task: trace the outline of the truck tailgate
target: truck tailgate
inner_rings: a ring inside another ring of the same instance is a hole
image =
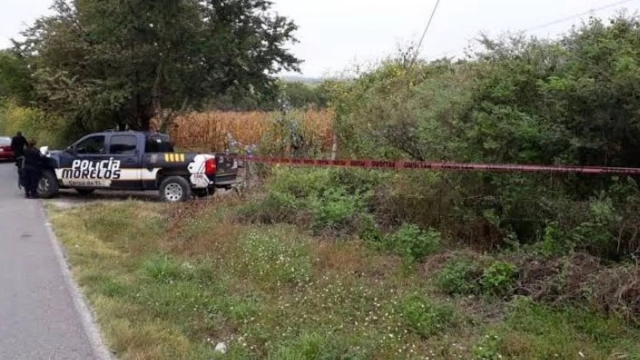
[[[217,161],[216,186],[220,187],[229,186],[235,184],[237,180],[238,168],[238,163],[235,159],[235,154],[229,153],[215,153]]]

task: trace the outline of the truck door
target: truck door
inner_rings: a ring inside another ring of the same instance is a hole
[[[141,150],[138,146],[138,137],[133,134],[114,134],[109,137],[108,155],[110,160],[119,164],[119,178],[113,182],[111,187],[115,189],[132,190],[139,190],[142,188],[141,173],[142,169],[141,158]]]
[[[88,136],[82,139],[70,147],[69,156],[64,157],[60,167],[58,176],[64,186],[76,188],[110,188],[113,180],[118,178],[119,174],[119,164],[110,160],[108,155],[105,150],[105,136],[101,134]]]

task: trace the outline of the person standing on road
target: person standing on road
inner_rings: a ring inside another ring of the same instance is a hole
[[[37,190],[42,170],[44,158],[40,152],[36,147],[36,140],[30,140],[27,148],[24,152],[24,159],[22,173],[23,171],[25,194],[26,198],[38,198]]]
[[[15,164],[18,169],[18,187],[21,188],[25,187],[24,182],[24,171],[22,170],[23,166],[24,158],[24,149],[27,144],[27,140],[19,130],[16,135],[12,138],[11,143],[11,148],[14,155]]]
[[[23,156],[24,154],[24,150],[27,145],[27,141],[20,131],[18,131],[16,135],[12,138],[11,145],[12,150],[14,154],[14,156],[16,160],[16,164],[18,167],[19,162],[19,158]]]

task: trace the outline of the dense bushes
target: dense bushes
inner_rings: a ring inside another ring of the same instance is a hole
[[[325,170],[308,171],[304,169],[295,170],[283,168],[276,168],[266,184],[268,190],[264,198],[257,202],[253,202],[244,209],[243,216],[251,220],[263,222],[276,222],[280,221],[309,226],[318,234],[324,231],[328,231],[334,234],[347,234],[356,231],[352,227],[362,215],[370,204],[371,192],[367,187],[372,187],[377,180],[371,178],[369,184],[364,183],[358,184],[345,180],[345,174],[339,171]]]
[[[246,205],[239,214],[244,220],[265,223],[285,222],[310,228],[315,235],[343,236],[357,236],[377,247],[398,255],[410,262],[414,262],[438,251],[441,244],[440,233],[432,229],[423,230],[414,225],[405,223],[392,231],[386,231],[379,226],[376,216],[375,208],[374,191],[390,178],[390,174],[361,171],[325,169],[317,170],[276,168],[268,179],[265,193]]]
[[[628,177],[552,174],[398,172],[277,168],[268,181],[264,198],[243,211],[245,218],[260,221],[285,221],[310,227],[315,233],[359,237],[373,246],[415,263],[434,253],[465,247],[493,254],[455,258],[435,271],[433,285],[448,295],[478,295],[502,298],[521,295],[553,303],[575,301],[638,320],[640,311],[632,298],[638,287],[628,274],[638,271],[632,260],[640,254],[639,221],[640,197],[636,179]],[[640,102],[635,94],[640,78],[640,23],[638,18],[619,17],[607,25],[595,18],[556,41],[516,38],[503,41],[483,40],[484,49],[468,60],[456,62],[440,61],[409,68],[401,61],[389,60],[376,69],[361,74],[353,81],[324,83],[336,114],[335,125],[341,157],[500,163],[590,165],[639,167]],[[601,286],[614,273],[619,279],[614,286]],[[582,263],[576,259],[592,259],[598,263]],[[580,272],[591,274],[589,279],[578,277]]]
[[[388,61],[350,83],[336,83],[331,86],[342,155],[363,158],[411,159],[433,161],[593,165],[637,167],[640,163],[637,150],[640,145],[640,101],[633,95],[640,78],[639,46],[640,23],[636,17],[619,17],[607,25],[595,18],[555,42],[514,37],[499,41],[483,39],[484,49],[468,60],[456,62],[440,61],[408,69],[401,61]],[[423,228],[435,228],[454,241],[485,249],[517,244],[523,245],[538,244],[543,251],[556,254],[583,250],[615,261],[638,254],[636,230],[640,224],[632,214],[637,205],[637,187],[632,179],[618,179],[607,176],[472,173],[414,174],[403,173],[394,178],[376,193],[376,213],[384,225],[395,226],[407,221]]]
[[[516,288],[516,283],[518,274],[516,265],[510,262],[497,260],[468,258],[464,256],[460,258],[453,258],[439,271],[434,279],[434,284],[443,292],[449,295],[479,295],[481,294],[500,297],[512,295]]]

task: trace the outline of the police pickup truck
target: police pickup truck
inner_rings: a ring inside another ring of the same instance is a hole
[[[186,201],[193,196],[202,197],[212,194],[219,188],[231,188],[236,182],[238,164],[233,157],[225,153],[188,153],[175,152],[168,135],[159,133],[126,131],[107,131],[84,136],[64,150],[49,150],[46,146],[40,149],[45,156],[45,164],[38,188],[38,193],[41,198],[51,198],[58,194],[59,189],[74,189],[81,194],[89,194],[96,190],[113,190],[136,191],[158,190],[162,200],[170,202]]]

